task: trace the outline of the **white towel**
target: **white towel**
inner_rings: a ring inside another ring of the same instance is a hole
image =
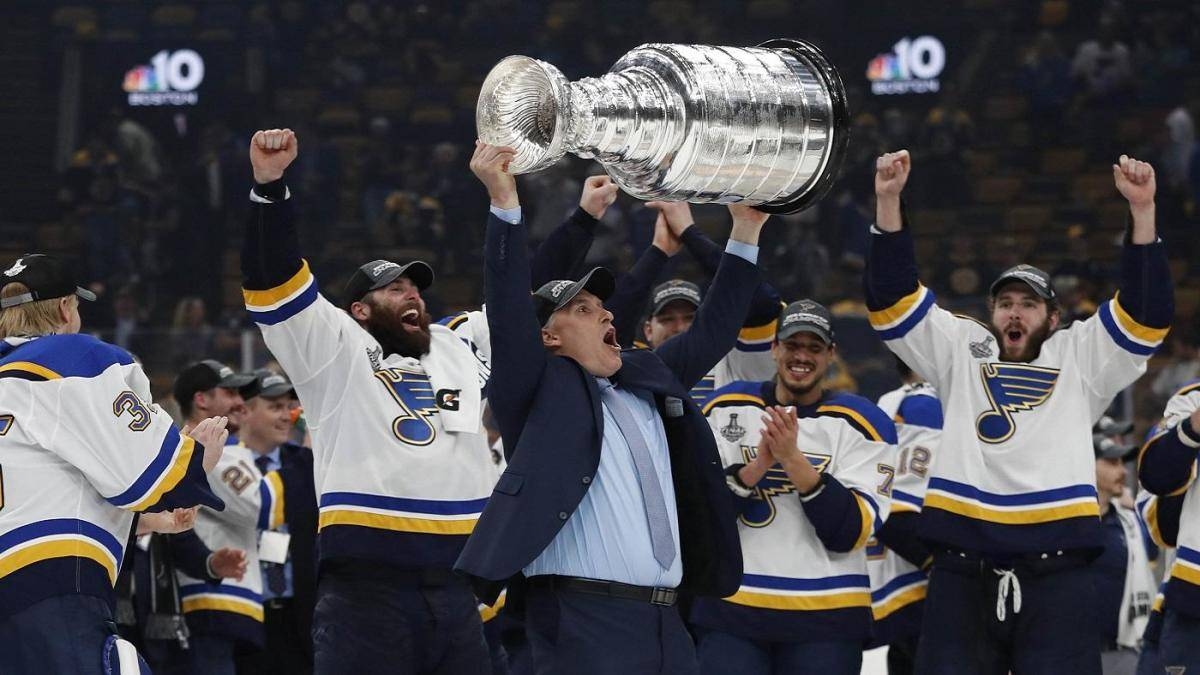
[[[443,392],[456,392],[457,406],[446,407],[443,400],[438,401],[443,428],[450,432],[480,433],[482,429],[482,400],[478,359],[464,341],[447,327],[436,324],[430,326],[431,344],[429,352],[420,358],[420,363],[429,377],[435,396],[441,397]]]

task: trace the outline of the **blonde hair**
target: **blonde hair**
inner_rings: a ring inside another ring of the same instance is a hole
[[[59,310],[59,298],[35,301],[0,310],[0,338],[15,336],[34,336],[54,333],[65,324]],[[0,298],[8,298],[31,292],[26,285],[17,282],[13,282],[3,286],[0,290]],[[71,302],[76,305],[79,299],[72,295]]]

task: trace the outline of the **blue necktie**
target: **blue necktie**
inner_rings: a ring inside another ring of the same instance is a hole
[[[281,597],[285,594],[287,587],[284,566],[276,563],[262,562],[261,564],[265,574],[265,578],[267,586],[271,593],[277,597]],[[271,457],[264,455],[259,455],[254,460],[260,471],[264,476],[269,472],[269,468],[271,464]]]
[[[631,411],[612,384],[602,382],[602,400],[616,421],[633,457],[645,506],[645,511],[651,537],[652,550],[656,561],[665,569],[669,569],[675,558],[675,547],[665,500],[657,475],[650,452],[642,433]]]

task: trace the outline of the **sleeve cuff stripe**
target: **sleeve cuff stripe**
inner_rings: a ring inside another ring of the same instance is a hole
[[[1112,308],[1115,303],[1111,301],[1102,305],[1098,312],[1099,319],[1113,341],[1121,348],[1136,355],[1145,356],[1152,356],[1157,350],[1158,344],[1147,344],[1133,337],[1122,328],[1113,314]]]
[[[317,285],[313,282],[297,296],[276,309],[265,311],[261,311],[248,307],[252,319],[257,323],[263,325],[275,325],[291,318],[316,302],[318,295]]]
[[[282,284],[273,288],[265,290],[255,290],[243,289],[243,295],[246,306],[252,311],[268,311],[277,309],[299,296],[311,285],[313,278],[307,260],[302,260],[302,264],[296,274]]]
[[[923,296],[919,304],[898,323],[890,327],[871,322],[881,339],[887,341],[903,337],[925,318],[935,302],[935,297],[933,293],[928,291],[922,287]]]
[[[195,443],[190,437],[175,435],[179,440],[172,454],[173,458],[167,470],[143,498],[130,506],[124,507],[136,511],[142,511],[158,503],[164,495],[174,489],[183,479],[191,462]]]
[[[888,308],[869,312],[869,321],[876,330],[884,330],[895,327],[907,319],[909,315],[918,310],[928,292],[924,285],[918,284],[917,290],[900,299]]]
[[[772,341],[776,335],[777,329],[777,319],[767,324],[760,326],[745,327],[739,332],[738,339],[739,341],[748,343],[766,341]]]
[[[1119,292],[1110,302],[1113,314],[1122,330],[1132,338],[1149,345],[1156,345],[1162,342],[1169,331],[1169,327],[1151,327],[1140,323],[1131,317],[1120,303]]]

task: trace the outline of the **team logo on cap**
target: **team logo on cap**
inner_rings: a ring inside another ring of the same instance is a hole
[[[826,330],[830,330],[830,322],[823,317],[819,315],[806,312],[796,312],[787,315],[784,319],[783,325],[787,326],[799,323],[804,323],[818,326]]]
[[[665,298],[671,296],[677,296],[684,297],[698,304],[701,302],[700,294],[690,287],[680,285],[676,285],[660,290],[655,296],[653,301],[655,305],[660,302]]]
[[[571,286],[574,282],[567,280],[561,280],[554,283],[549,292],[556,300],[567,287]]]
[[[385,271],[394,268],[398,268],[401,266],[391,261],[385,261],[372,268],[371,273],[371,277],[378,277]]]
[[[226,366],[219,370],[219,377],[223,380],[233,375],[232,369]]]
[[[746,428],[739,425],[737,420],[738,414],[731,414],[729,424],[720,428],[720,432],[723,438],[729,442],[733,443],[742,439],[746,432]]]
[[[23,258],[19,258],[9,269],[4,272],[5,276],[14,277],[23,271],[28,267],[23,262]]]
[[[992,408],[978,416],[976,424],[978,437],[983,441],[990,444],[1002,443],[1012,437],[1016,426],[1014,418],[1016,413],[1032,410],[1046,402],[1053,392],[1060,370],[1012,363],[985,363],[980,366],[981,377]]]

